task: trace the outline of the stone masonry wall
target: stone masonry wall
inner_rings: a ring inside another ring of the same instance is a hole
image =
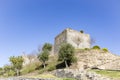
[[[60,45],[63,43],[69,43],[74,47],[77,49],[86,48],[90,48],[90,38],[89,34],[82,33],[75,30],[73,30],[69,28],[66,29],[55,38],[54,49],[54,53],[58,53]]]
[[[65,29],[64,31],[55,38],[54,47],[54,53],[58,53],[59,49],[61,44],[67,42],[67,37],[66,33],[67,33]]]
[[[71,29],[67,29],[67,42],[71,44],[76,48],[80,49],[83,48],[81,49],[86,48],[90,48],[90,38],[89,34],[82,33]]]

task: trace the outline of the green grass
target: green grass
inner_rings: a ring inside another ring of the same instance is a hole
[[[57,77],[51,74],[37,74],[39,75],[27,76],[29,78],[57,78]]]
[[[108,77],[113,78],[119,78],[120,80],[120,71],[118,70],[90,70],[92,71],[97,73],[98,74],[102,74],[100,75]]]
[[[47,73],[43,74],[40,74],[32,76],[25,76],[23,77],[30,78],[43,78],[50,79],[51,78],[57,80],[75,80],[77,79],[69,78],[59,78],[51,74],[45,74]]]

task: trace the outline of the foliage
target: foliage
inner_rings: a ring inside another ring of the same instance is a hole
[[[39,72],[39,74],[41,74],[46,71],[48,70],[44,68],[43,70],[42,68]]]
[[[90,50],[90,48],[84,48],[84,50]]]
[[[99,49],[101,48],[97,45],[93,46],[93,49]]]
[[[45,50],[51,51],[52,49],[52,44],[48,43],[45,43],[43,47],[42,48],[43,52]]]
[[[3,68],[5,72],[9,72],[11,70],[11,66],[9,65],[5,65]]]
[[[73,57],[71,61],[72,63],[76,63],[77,62],[77,58],[75,57]]]
[[[41,62],[42,61],[44,67],[45,69],[45,62],[48,61],[49,57],[49,52],[46,50],[42,51],[38,56],[38,58]]]
[[[51,66],[48,68],[48,71],[52,71],[56,69],[55,65]]]
[[[75,80],[77,79],[69,78],[64,78],[61,80]]]
[[[8,76],[15,76],[16,72],[12,70],[11,69],[8,73],[7,72]]]
[[[0,67],[0,71],[4,69]]]
[[[1,71],[2,75],[4,74],[5,77],[14,76],[15,76],[16,72],[14,71],[13,66],[9,65],[6,65],[3,67],[3,71]]]
[[[11,56],[10,58],[10,62],[11,62],[17,74],[17,77],[19,75],[21,68],[22,70],[23,61],[24,61],[22,57],[20,56],[14,57],[16,56]]]
[[[0,68],[0,75],[3,75],[4,71],[3,68]]]
[[[108,52],[108,49],[106,48],[101,49],[105,52]]]
[[[59,51],[59,56],[58,54],[59,59],[57,60],[64,61],[66,66],[67,67],[68,67],[68,63],[70,63],[74,62],[75,57],[74,59],[75,56],[74,55],[75,50],[73,46],[72,45],[68,43],[63,43],[65,44],[62,44]]]
[[[80,30],[80,33],[84,33],[84,31],[82,30]]]
[[[114,78],[119,78],[119,79],[117,79],[118,80],[120,79],[120,71],[119,70],[90,70],[96,72],[96,73],[104,76],[110,77],[114,79]],[[116,79],[115,80],[116,80]]]
[[[27,65],[22,68],[21,73],[23,75],[34,71],[37,70],[40,64],[40,62],[33,62]]]

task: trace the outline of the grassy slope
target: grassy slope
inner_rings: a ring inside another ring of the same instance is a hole
[[[38,72],[37,76],[35,73],[36,76],[35,76],[34,75],[30,77],[42,77],[44,78],[45,76],[44,75],[46,75],[47,78],[48,77],[49,78],[56,77],[51,74],[42,74],[40,73],[46,72],[44,73],[49,73],[51,71],[55,69],[56,65],[60,63],[60,62],[57,61],[57,56],[50,56],[49,61],[47,61],[47,65],[48,64],[45,69],[41,68],[36,72]],[[93,71],[97,73],[97,74],[101,74],[101,75],[113,78],[120,78],[120,71],[116,71],[104,70],[91,70]],[[85,50],[86,51],[82,50],[78,50],[77,52],[76,50],[76,55],[78,55],[78,53],[81,54],[78,52],[82,51],[80,52],[84,53],[87,51]],[[76,68],[76,64],[74,64],[70,67],[75,68]],[[75,66],[74,67],[74,65],[75,65]]]
[[[120,79],[120,71],[118,70],[119,71],[115,70],[89,70],[95,72],[96,72],[96,73],[101,75],[104,76],[112,78],[114,78],[117,79],[115,78]]]

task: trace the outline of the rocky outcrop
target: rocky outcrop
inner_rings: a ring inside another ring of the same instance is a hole
[[[62,69],[60,70],[61,69],[55,71],[55,76],[65,78],[73,78],[79,80],[112,80],[110,78],[102,77],[102,76],[97,74],[93,72],[88,72],[84,70],[80,70],[76,69],[77,70],[69,69]]]
[[[93,68],[106,69],[116,70],[120,70],[120,62],[119,64],[120,60],[120,56],[115,55],[109,52],[105,52],[101,50],[94,50],[90,49],[92,50],[80,50],[76,52],[76,56],[78,60],[77,64],[77,68],[80,69],[84,69],[85,67],[89,68]]]
[[[23,66],[25,66],[32,63],[39,62],[39,61],[36,54],[27,54],[23,53],[22,56],[23,60],[24,58]]]

